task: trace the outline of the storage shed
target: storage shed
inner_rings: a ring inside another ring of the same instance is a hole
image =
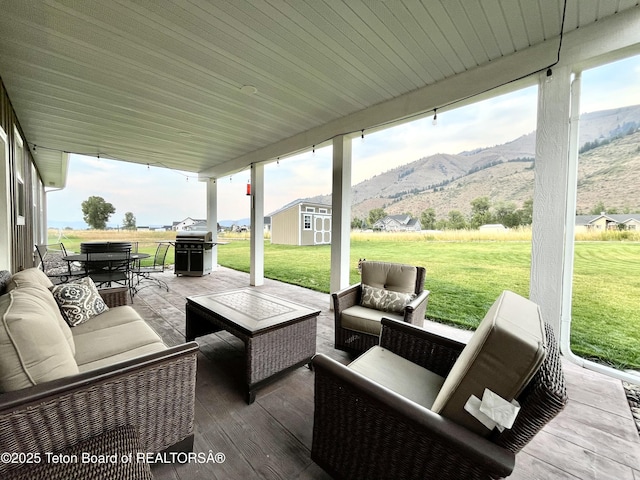
[[[330,205],[321,204],[302,201],[298,201],[271,214],[271,244],[300,245],[312,245],[331,244],[331,239],[332,213]]]

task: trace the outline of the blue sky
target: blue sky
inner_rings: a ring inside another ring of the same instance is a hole
[[[536,127],[537,87],[528,88],[438,114],[438,124],[434,126],[430,117],[370,134],[365,133],[365,139],[353,139],[353,160],[352,179],[354,184],[396,167],[436,153],[458,153],[462,151],[501,144],[533,131]],[[165,225],[188,218],[206,218],[206,185],[198,181],[196,174],[90,157],[71,155],[66,189],[48,194],[48,217],[50,225],[64,226],[82,220],[81,203],[92,195],[101,196],[117,209],[108,222],[112,227],[121,224],[125,213],[131,211],[136,217],[138,225]],[[309,152],[265,165],[265,214],[270,213],[297,199],[331,192],[331,146]],[[640,103],[640,55],[583,72],[581,111],[588,112]],[[248,170],[218,180],[218,220],[248,219],[250,213],[249,198],[245,194],[250,174]]]

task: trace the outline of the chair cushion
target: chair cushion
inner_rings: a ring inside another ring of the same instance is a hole
[[[362,270],[361,275],[361,282],[369,286],[396,292],[416,293],[417,269],[415,266],[383,262],[364,261],[361,265]]]
[[[537,371],[545,357],[546,339],[544,325],[538,305],[510,291],[504,291],[492,306],[463,350],[448,375],[431,409],[481,435],[488,435],[491,431],[463,409],[471,394],[481,399],[486,387],[508,401],[515,399]]]
[[[64,318],[69,325],[74,327],[81,324],[94,317],[101,314],[109,309],[100,295],[93,281],[88,276],[75,281],[51,287],[51,291],[56,302]]]
[[[349,368],[404,397],[409,399],[430,410],[433,403],[444,382],[444,378],[388,350],[375,345],[348,365]]]
[[[361,297],[361,306],[385,312],[403,313],[405,308],[415,297],[415,293],[410,293],[391,291],[381,288],[372,287],[363,283],[361,286],[362,290]]]
[[[79,373],[71,348],[59,326],[59,320],[51,309],[51,293],[37,286],[22,286],[0,297],[0,391],[17,390],[48,381]],[[48,294],[49,301],[44,293]]]
[[[404,316],[392,313],[376,310],[358,305],[355,305],[342,311],[341,316],[341,320],[342,328],[373,335],[379,335],[381,330],[381,321],[382,317],[392,318],[400,321],[404,321]]]
[[[41,270],[37,268],[29,268],[13,274],[7,286],[7,291],[10,291],[21,286],[33,285],[35,284],[50,288],[53,284],[47,275]]]
[[[111,309],[92,320],[81,324],[72,329],[76,345],[76,360],[80,372],[92,370],[108,365],[138,357],[146,354],[161,351],[167,348],[155,331],[142,319],[131,306],[119,306]]]

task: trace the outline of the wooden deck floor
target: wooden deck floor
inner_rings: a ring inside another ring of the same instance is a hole
[[[313,419],[313,372],[302,366],[258,392],[256,402],[247,406],[240,380],[244,371],[242,342],[225,332],[197,338],[201,350],[198,361],[196,405],[195,452],[207,454],[222,452],[226,458],[223,463],[154,464],[153,475],[158,480],[239,479],[326,479],[331,478],[310,459]],[[517,456],[516,469],[509,479],[595,479],[640,480],[640,440],[620,381],[578,367],[564,361],[570,401],[566,409],[552,422]],[[168,345],[184,342],[185,297],[249,286],[249,275],[221,267],[205,277],[177,277],[169,271],[162,276],[171,286],[169,293],[154,286],[141,290],[133,302],[134,308],[151,323]],[[333,348],[333,320],[329,305],[329,295],[266,279],[265,285],[256,288],[321,310],[318,322],[317,350],[345,363],[350,361],[348,355]],[[453,330],[453,334],[464,337],[468,333]],[[426,328],[443,328],[429,323]]]

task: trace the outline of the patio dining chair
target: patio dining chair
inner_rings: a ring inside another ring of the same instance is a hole
[[[132,271],[132,275],[135,276],[134,289],[134,293],[141,289],[154,284],[160,288],[164,288],[168,292],[169,288],[166,282],[161,279],[154,276],[165,271],[165,261],[170,245],[168,242],[160,242],[157,246],[152,265],[148,266],[142,266],[139,261],[137,261]],[[141,283],[146,281],[150,283],[146,285],[140,286]]]
[[[320,353],[311,361],[315,375],[314,420],[311,458],[335,479],[459,479],[504,478],[513,472],[516,455],[537,433],[563,409],[567,401],[565,381],[553,329],[543,321],[537,304],[506,290],[494,304],[466,345],[401,321],[383,318],[380,345],[373,347],[346,366]]]
[[[112,252],[86,252],[87,258],[85,265],[86,274],[90,277],[98,288],[119,286],[126,287],[129,291],[131,298],[133,298],[132,267],[131,252],[130,248]]]
[[[63,243],[57,243],[53,244],[39,244],[34,246],[40,262],[40,267],[53,283],[65,283],[75,278],[81,277],[85,275],[85,271],[83,267],[75,263],[63,260],[68,254]]]

